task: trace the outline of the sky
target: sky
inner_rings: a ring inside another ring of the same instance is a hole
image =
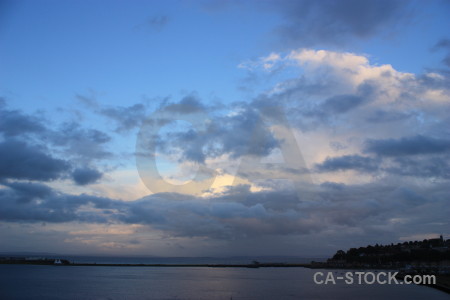
[[[308,256],[330,255],[341,249],[376,244],[387,244],[438,237],[450,238],[450,17],[450,2],[442,0],[422,1],[371,0],[275,1],[89,1],[5,0],[0,2],[0,252],[38,252],[87,255],[203,256],[270,255]]]

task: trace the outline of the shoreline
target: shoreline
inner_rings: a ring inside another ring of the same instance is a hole
[[[21,260],[19,261],[0,261],[0,265],[4,264],[31,265],[42,265],[65,266],[77,266],[100,267],[199,267],[222,268],[256,268],[279,267],[298,267],[311,268],[311,264],[282,263],[262,263],[240,264],[127,264],[105,263],[68,263],[56,264],[52,261],[31,261]]]
[[[176,267],[187,268],[191,267],[212,268],[302,268],[328,270],[392,270],[402,272],[395,268],[388,268],[384,267],[378,268],[373,266],[369,267],[340,267],[320,266],[309,263],[262,263],[240,264],[126,264],[104,263],[71,263],[55,264],[53,260],[33,260],[29,261],[23,260],[13,260],[11,261],[0,261],[0,265],[40,265],[60,267],[60,266],[81,267],[156,267],[171,268]],[[437,289],[450,294],[450,276],[440,275],[436,275],[436,284],[419,284],[421,285]],[[400,280],[403,280],[406,273],[400,273],[395,277]]]

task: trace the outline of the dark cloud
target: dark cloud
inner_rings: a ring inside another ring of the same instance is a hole
[[[5,137],[9,137],[20,136],[29,133],[43,133],[47,130],[43,124],[43,120],[37,117],[29,115],[24,114],[20,111],[16,110],[12,110],[2,109],[6,106],[6,102],[3,98],[0,102],[0,131]]]
[[[314,167],[320,172],[330,172],[337,171],[354,170],[362,172],[373,172],[378,170],[379,160],[373,158],[356,155],[344,155],[346,156],[334,157],[330,158],[329,156],[326,160],[320,164],[318,164]]]
[[[55,180],[72,176],[76,183],[82,185],[94,182],[100,178],[102,174],[97,171],[89,169],[76,169],[71,175],[71,165],[85,164],[97,159],[102,159],[111,155],[105,148],[105,144],[110,141],[110,136],[96,129],[87,129],[74,122],[64,124],[58,129],[50,128],[44,118],[26,114],[18,110],[8,110],[4,108],[6,104],[3,98],[0,107],[0,132],[4,138],[0,143],[0,180],[11,179],[42,181]],[[55,157],[55,155],[66,158],[60,159]],[[70,159],[71,163],[66,160]]]
[[[398,111],[391,111],[383,110],[379,109],[372,112],[366,117],[366,121],[370,122],[371,123],[378,123],[395,122],[405,120],[413,116],[413,114],[411,113],[402,112]]]
[[[356,94],[339,94],[327,98],[321,103],[311,109],[306,109],[303,114],[306,117],[318,117],[321,122],[330,122],[330,120],[334,120],[340,117],[341,114],[344,114],[363,106],[373,100],[376,92],[376,88],[373,83],[366,81],[357,86]],[[326,89],[333,93],[331,86],[327,88],[323,87],[322,93]]]
[[[450,39],[441,39],[441,40],[437,42],[435,46],[432,48],[435,49],[446,48],[450,48]]]
[[[165,153],[181,152],[183,160],[187,160],[202,163],[208,158],[214,158],[226,154],[233,158],[238,158],[245,155],[262,156],[267,156],[274,149],[278,147],[280,142],[274,137],[267,124],[265,124],[259,112],[249,107],[241,107],[232,115],[214,117],[212,120],[202,120],[202,128],[185,128],[180,131],[172,131],[154,141],[158,142],[159,150]],[[177,111],[180,110],[184,113],[189,110],[177,106]]]
[[[103,174],[100,172],[94,169],[88,168],[76,168],[72,173],[72,177],[76,184],[79,185],[86,185],[91,184],[96,182],[101,178]]]
[[[259,108],[240,103],[227,107],[227,112],[234,109],[236,113],[227,115],[221,114],[216,114],[217,107],[207,107],[194,95],[190,95],[183,98],[178,102],[172,103],[164,99],[158,110],[146,117],[146,106],[142,104],[137,104],[127,107],[115,107],[103,108],[97,103],[95,112],[114,120],[117,124],[116,132],[124,132],[140,126],[145,123],[148,127],[170,125],[158,136],[151,137],[150,142],[155,144],[160,152],[167,154],[181,153],[181,160],[185,160],[202,163],[208,158],[214,158],[228,153],[233,159],[245,155],[267,156],[279,144],[270,131],[268,125],[263,122]],[[77,140],[81,134],[73,124],[67,124],[64,130],[63,141]],[[171,122],[177,120],[178,115],[181,120],[185,116],[199,126],[189,127],[180,124],[172,126]],[[90,154],[91,158],[97,156]],[[80,142],[75,143],[77,147]]]
[[[107,134],[96,129],[83,129],[80,125],[73,122],[69,123],[65,123],[60,129],[60,134],[57,138],[56,141],[62,144],[66,144],[69,141],[73,141],[78,143],[89,142],[100,144],[108,143],[111,139]]]
[[[339,1],[327,0],[321,1],[307,0],[297,1],[287,0],[285,1],[272,1],[270,7],[274,10],[280,11],[286,20],[286,24],[278,29],[279,34],[288,42],[295,45],[309,46],[317,44],[342,44],[353,38],[365,39],[380,33],[391,32],[398,24],[405,23],[410,16],[409,2],[392,0],[371,0],[367,1],[349,0]]]
[[[389,230],[401,228],[396,226],[412,226],[419,216],[433,215],[433,222],[441,222],[448,223],[448,207],[446,201],[449,190],[449,185],[421,187],[409,187],[397,182],[386,183],[381,181],[362,185],[347,185],[332,183],[306,187],[300,197],[295,192],[286,189],[251,192],[249,186],[241,186],[231,187],[223,193],[206,199],[192,196],[173,193],[154,194],[135,201],[123,201],[87,195],[68,195],[51,190],[45,186],[27,183],[6,183],[0,191],[0,219],[9,222],[50,222],[55,223],[66,222],[143,224],[162,231],[169,236],[196,237],[231,240],[272,236],[307,235],[327,231],[339,232],[343,230],[369,232],[373,226],[381,226]],[[390,223],[391,218],[412,220],[402,224]],[[37,190],[38,196],[32,192]]]
[[[418,75],[417,78],[420,88],[421,86],[424,93],[428,89],[432,89],[437,90],[441,89],[446,91],[450,85],[450,70],[439,68],[441,69],[430,69],[431,73],[427,73]]]
[[[135,128],[140,127],[143,121],[147,116],[147,111],[148,105],[144,103],[138,103],[128,106],[108,106],[100,104],[95,98],[95,93],[91,92],[92,95],[87,96],[85,95],[77,94],[76,97],[77,101],[86,107],[90,109],[95,113],[105,117],[114,122],[116,126],[115,131],[119,133],[126,133]]]
[[[398,139],[391,139],[369,140],[366,141],[365,151],[369,153],[374,153],[381,156],[392,156],[392,157],[408,155],[435,154],[447,152],[450,150],[450,140],[433,138],[421,135],[415,135],[417,136],[405,137]]]
[[[45,149],[37,146],[27,144],[23,142],[14,140],[7,140],[0,143],[0,179],[23,179],[43,181],[58,179],[69,170],[70,166],[66,161],[54,158],[46,153]]]
[[[45,199],[50,196],[54,194],[51,188],[43,184],[27,182],[20,182],[2,181],[1,184],[10,188],[16,193],[16,198],[18,202],[29,202],[35,199]]]
[[[319,186],[326,188],[324,189],[333,190],[342,190],[346,188],[346,185],[342,183],[330,182],[329,183],[328,181],[323,183]]]
[[[113,120],[117,123],[116,132],[126,132],[137,127],[139,127],[146,116],[146,109],[145,105],[139,103],[128,107],[124,107],[120,106],[116,107],[104,108],[99,110],[99,113]]]
[[[76,220],[76,215],[68,209],[56,209],[45,207],[41,204],[35,202],[26,201],[29,203],[17,203],[22,200],[19,200],[17,195],[8,190],[0,190],[0,200],[1,202],[0,217],[3,221],[10,222],[27,222],[31,223],[40,222],[46,222],[55,223],[68,222]]]
[[[93,108],[98,108],[99,105],[95,98],[94,92],[92,90],[90,96],[88,96],[80,94],[76,94],[75,97],[79,102],[88,107]]]
[[[222,125],[211,132],[211,141],[216,141],[223,146],[219,150],[210,144],[209,153],[214,153],[210,156],[225,154],[229,154],[233,158],[237,158],[245,155],[264,156],[269,155],[272,150],[279,147],[280,143],[275,137],[268,127],[270,124],[265,123],[261,115],[258,111],[251,108],[245,108],[233,116],[229,116],[217,121],[217,125]]]
[[[328,98],[325,102],[324,101],[322,108],[326,111],[330,113],[344,113],[353,109],[360,105],[364,102],[364,98],[360,96],[352,95],[339,95]]]
[[[163,16],[156,16],[150,17],[147,21],[148,24],[153,28],[157,30],[161,30],[163,28],[167,25],[169,21],[169,17],[165,15],[161,15]]]
[[[392,166],[384,169],[391,174],[403,176],[409,176],[423,178],[427,178],[433,180],[437,178],[444,179],[450,179],[450,163],[449,165],[450,158],[445,156],[443,157],[435,157],[417,158],[413,159],[408,157],[396,157],[393,162]]]
[[[361,95],[344,94],[342,95],[337,95],[329,97],[324,100],[318,104],[311,104],[307,106],[302,107],[302,103],[297,107],[296,112],[297,115],[301,114],[304,122],[306,117],[310,121],[315,120],[322,123],[326,123],[338,118],[342,115],[355,109],[367,102],[367,98]]]
[[[26,114],[18,110],[10,110],[0,107],[0,133],[4,136],[5,142],[16,143],[24,143],[37,151],[42,152],[44,148],[47,148],[46,153],[51,149],[56,152],[63,152],[63,155],[75,159],[80,159],[82,163],[88,162],[97,159],[104,159],[112,154],[105,149],[105,144],[111,140],[109,135],[97,129],[89,129],[83,128],[80,124],[73,122],[68,122],[64,123],[58,128],[52,128],[47,120],[40,116]],[[41,144],[41,147],[36,146]]]
[[[211,12],[215,12],[232,8],[239,10],[259,10],[279,14],[284,23],[274,29],[275,34],[280,38],[282,43],[278,41],[278,45],[293,47],[310,47],[320,45],[342,45],[357,39],[366,39],[379,35],[392,37],[399,27],[408,25],[421,10],[416,1],[408,0],[368,0],[364,1],[352,0],[323,0],[319,1],[311,0],[278,0],[256,1],[217,1],[208,1],[207,5],[203,4],[203,8]]]
[[[134,29],[136,30],[148,32],[153,31],[160,31],[165,27],[166,27],[170,20],[169,16],[165,15],[155,15],[157,16],[152,16],[147,18],[144,22],[135,26]]]
[[[193,113],[204,112],[205,110],[205,106],[194,96],[188,96],[183,98],[180,102],[172,104],[169,104],[164,107],[164,110],[170,112],[184,114],[189,114]]]
[[[122,207],[121,202],[105,198],[91,196],[82,194],[80,195],[69,195],[56,192],[42,186],[37,188],[35,183],[33,188],[27,187],[31,183],[21,183],[21,190],[17,189],[17,184],[12,188],[0,189],[0,219],[5,221],[14,222],[45,222],[58,223],[76,221],[90,223],[106,223],[113,220],[111,217],[112,213],[111,208],[113,205],[116,210]],[[23,190],[29,191],[33,189],[40,189],[45,191],[45,197],[37,197],[29,193],[24,195]],[[81,206],[91,206],[91,212],[80,208]],[[25,198],[28,194],[29,198]]]
[[[447,156],[418,157],[412,158],[409,157],[395,156],[390,160],[384,160],[385,164],[382,166],[383,159],[367,157],[356,155],[347,155],[345,156],[327,158],[324,162],[315,165],[315,170],[319,172],[330,172],[352,170],[373,174],[378,171],[382,171],[391,176],[405,176],[422,178],[426,178],[433,180],[438,178],[443,179],[450,179],[450,172],[449,157]]]
[[[445,57],[443,58],[442,62],[448,67],[450,67],[450,39],[446,38],[447,39],[442,39],[436,43],[432,49],[433,51],[442,50],[446,51]]]
[[[68,122],[70,123],[65,123],[57,130],[52,132],[52,133],[48,138],[55,146],[62,147],[66,155],[70,155],[72,158],[81,160],[83,162],[87,162],[98,159],[103,159],[111,156],[112,154],[105,149],[105,144],[109,142],[111,138],[109,135],[96,129],[87,129],[74,122]]]
[[[370,106],[376,99],[378,90],[377,85],[374,81],[365,81],[357,86],[353,93],[337,93],[336,91],[342,90],[342,84],[334,80],[324,80],[318,79],[310,80],[302,75],[299,79],[286,80],[276,87],[281,91],[268,95],[257,96],[250,105],[256,110],[263,111],[267,106],[269,111],[267,114],[276,119],[273,115],[284,115],[288,120],[290,124],[303,131],[307,131],[316,130],[321,127],[326,127],[331,128],[336,126],[341,123],[351,126],[355,123],[354,120],[370,111]],[[282,111],[283,114],[271,112],[273,111]]]

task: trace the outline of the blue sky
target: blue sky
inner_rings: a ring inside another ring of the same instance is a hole
[[[26,1],[5,3],[5,20],[2,27],[2,93],[16,95],[16,100],[29,110],[70,105],[74,93],[85,93],[90,89],[106,96],[102,102],[118,105],[140,100],[143,95],[164,97],[194,90],[206,97],[218,97],[223,101],[241,100],[245,96],[236,89],[237,82],[243,77],[242,70],[235,68],[240,62],[266,55],[274,50],[285,51],[292,50],[276,36],[276,27],[287,22],[283,18],[283,14],[266,5],[236,3],[219,5],[215,8],[201,2],[155,1],[134,2],[130,4],[123,1]],[[409,5],[416,14],[392,28],[379,28],[380,35],[331,44],[326,41],[316,41],[322,47],[369,54],[377,64],[391,63],[397,70],[408,72],[419,72],[428,67],[436,67],[442,54],[429,52],[437,40],[446,37],[448,25],[448,10],[441,8],[440,1],[428,4],[418,3]],[[303,42],[297,41],[296,49]]]
[[[337,249],[374,243],[385,243],[450,234],[448,230],[449,128],[450,88],[450,5],[448,1],[302,1],[4,1],[0,6],[0,150],[3,154],[0,175],[0,251],[49,251],[74,254],[169,255],[304,255],[334,253]],[[157,151],[157,166],[167,182],[180,184],[194,178],[184,189],[144,176],[148,161],[139,166],[139,150],[148,151],[148,147]],[[143,134],[159,128],[153,121],[160,122],[159,140]],[[257,165],[261,161],[281,163],[279,167]],[[242,170],[245,161],[252,161],[254,168]],[[169,119],[186,121],[166,126]]]

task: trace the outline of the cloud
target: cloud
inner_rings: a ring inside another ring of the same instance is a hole
[[[335,181],[349,184],[370,182],[376,177],[388,178],[393,177],[413,181],[419,178],[429,178],[433,180],[446,180],[445,162],[449,152],[447,137],[450,119],[444,112],[450,109],[449,86],[450,75],[443,71],[437,71],[418,74],[400,72],[388,64],[373,64],[368,56],[355,53],[312,49],[298,49],[285,54],[272,52],[267,58],[274,57],[272,69],[287,70],[298,69],[298,75],[281,80],[271,89],[252,100],[251,106],[256,109],[267,107],[281,107],[298,139],[306,164],[312,167],[317,182]],[[267,73],[264,67],[264,57],[250,63],[254,72]],[[353,170],[358,172],[338,172],[338,171]],[[417,167],[413,165],[412,157],[417,163]]]
[[[422,94],[428,93],[437,95],[438,92],[430,92],[430,86],[416,82],[415,74],[399,72],[390,65],[373,65],[366,56],[353,53],[310,49],[297,49],[285,55],[280,55],[279,68],[286,66],[293,68],[299,68],[302,72],[300,76],[281,81],[263,97],[259,97],[265,102],[270,102],[274,105],[282,106],[286,109],[302,117],[315,118],[319,117],[321,122],[335,115],[351,112],[356,109],[360,115],[362,108],[373,115],[374,105],[383,104],[385,110],[386,105],[390,105],[389,110],[396,112],[400,110],[405,111],[404,107],[399,106],[405,101],[403,97],[412,96],[410,101],[416,101],[417,97],[430,98]],[[434,85],[440,84],[437,79],[432,81]],[[257,100],[254,105],[259,105],[261,101]],[[261,59],[253,63],[260,64]],[[441,84],[439,90],[444,89]]]
[[[159,108],[163,111],[181,115],[186,114],[204,113],[198,120],[202,125],[195,128],[183,126],[156,139],[159,153],[175,157],[174,162],[182,164],[188,162],[206,164],[214,169],[219,166],[230,172],[226,165],[249,154],[258,158],[278,158],[276,150],[286,142],[274,135],[274,129],[278,126],[295,134],[308,165],[313,167],[319,181],[336,180],[340,182],[371,181],[371,175],[384,176],[410,176],[399,171],[399,163],[391,159],[404,154],[411,155],[425,153],[436,155],[446,152],[447,141],[439,141],[439,136],[445,136],[450,119],[442,112],[450,107],[446,97],[448,90],[446,74],[428,73],[421,75],[397,71],[389,64],[372,64],[367,56],[348,52],[308,49],[298,49],[285,54],[275,53],[248,63],[256,73],[261,66],[263,73],[274,68],[298,68],[298,77],[285,78],[269,90],[262,93],[247,103],[234,103],[217,111],[202,104],[198,98],[186,98],[177,103],[166,103]],[[348,173],[336,178],[337,174],[327,174],[345,170],[354,170],[365,175]],[[421,138],[407,136],[414,132],[421,132]],[[339,141],[339,147],[334,147],[330,141]],[[269,116],[274,123],[266,122],[264,116]],[[265,174],[274,174],[273,170],[266,169]],[[335,156],[338,150],[341,156]],[[285,118],[288,122],[281,122]]]
[[[445,50],[446,52],[445,56],[442,61],[447,67],[450,67],[450,39],[446,38],[448,39],[442,39],[435,44],[432,48],[433,51],[441,50]]]
[[[167,25],[169,21],[169,17],[164,15],[162,16],[154,16],[148,19],[147,23],[152,27],[156,29],[156,30],[160,30]]]
[[[249,61],[238,64],[238,68],[245,69],[250,70],[248,71],[253,71],[261,67],[264,70],[273,72],[275,66],[278,66],[280,61],[282,60],[280,54],[276,53],[272,53],[265,57],[261,57],[256,61]]]
[[[370,140],[366,141],[365,151],[369,153],[374,153],[381,156],[393,156],[391,157],[401,156],[436,154],[442,153],[450,151],[450,140],[445,139],[441,139],[420,135],[405,137],[398,139],[390,139]]]
[[[419,14],[421,10],[420,4],[415,1],[389,0],[368,0],[363,2],[356,0],[343,0],[339,1],[329,0],[316,1],[312,0],[271,0],[267,1],[251,1],[243,3],[242,1],[208,1],[207,5],[201,5],[210,12],[215,12],[233,8],[240,11],[245,10],[259,10],[265,13],[275,14],[281,21],[271,32],[277,39],[277,46],[281,45],[285,48],[289,47],[340,46],[378,36],[390,38],[401,29],[409,25]]]
[[[187,114],[188,114],[206,111],[205,110],[206,107],[195,97],[193,96],[187,96],[183,98],[177,103],[169,104],[168,104],[162,108],[166,111],[174,113]]]
[[[432,157],[420,158],[400,157],[396,157],[393,162],[392,166],[385,169],[389,173],[401,176],[409,176],[413,177],[426,178],[430,180],[435,180],[436,178],[445,179],[450,179],[450,166],[449,161],[450,157],[445,156],[443,157]]]
[[[77,100],[79,102],[88,107],[93,108],[98,108],[99,105],[96,99],[96,93],[92,90],[90,90],[90,95],[88,96],[80,94],[76,94],[75,97]]]
[[[385,34],[392,31],[399,25],[406,25],[411,17],[411,6],[412,2],[383,0],[381,1],[371,0],[362,2],[355,0],[334,1],[330,0],[326,0],[318,2],[310,0],[296,1],[277,1],[269,2],[269,7],[273,11],[278,11],[286,21],[285,24],[279,27],[276,32],[288,45],[303,46],[326,45],[339,45],[357,39],[366,39],[381,34]]]
[[[84,128],[79,124],[75,122],[66,122],[57,127],[51,126],[51,122],[42,117],[40,113],[30,114],[26,114],[19,110],[9,110],[4,108],[7,103],[3,100],[3,107],[0,107],[0,132],[3,137],[5,142],[21,142],[26,144],[35,149],[42,149],[46,148],[45,152],[62,152],[73,160],[80,160],[84,163],[94,160],[108,157],[112,154],[105,149],[105,145],[111,141],[111,137],[106,133],[96,129]]]
[[[336,128],[343,132],[355,127],[364,127],[371,131],[371,135],[379,137],[386,136],[387,127],[392,127],[392,122],[396,122],[396,130],[390,130],[388,135],[397,138],[412,128],[419,128],[421,122],[430,125],[433,118],[441,128],[445,128],[446,118],[442,113],[450,104],[448,85],[449,76],[445,72],[429,73],[418,75],[398,71],[388,64],[377,65],[371,64],[367,56],[353,53],[310,49],[297,49],[285,55],[280,55],[279,64],[300,69],[301,74],[297,77],[285,79],[277,84],[262,97],[253,101],[253,106],[260,106],[262,102],[268,102],[276,106],[282,106],[292,124],[304,131],[311,130],[319,130]]]
[[[323,110],[328,111],[331,113],[344,113],[353,109],[360,105],[364,102],[364,98],[360,96],[352,95],[338,95],[327,99],[324,103],[322,107]]]
[[[79,169],[75,169],[72,173],[72,177],[76,184],[79,185],[86,185],[91,184],[96,182],[101,178],[103,174],[100,172],[94,169],[88,168],[77,168]]]
[[[148,110],[148,105],[145,103],[136,103],[129,106],[118,106],[104,105],[96,100],[95,92],[91,91],[89,96],[78,94],[75,96],[78,102],[80,103],[91,111],[110,120],[114,122],[116,126],[115,132],[120,133],[129,133],[130,130],[140,127],[147,116]]]
[[[99,113],[115,121],[117,124],[116,132],[126,132],[137,127],[139,127],[146,116],[146,108],[143,104],[139,103],[126,107],[121,106],[105,108],[100,109]]]
[[[149,31],[149,30],[158,32],[165,28],[170,21],[170,20],[169,16],[165,15],[156,15],[154,16],[148,17],[143,23],[139,24],[134,27],[135,30],[144,31]]]
[[[397,72],[390,64],[376,65],[370,64],[369,59],[364,55],[359,55],[354,53],[302,48],[291,52],[283,58],[289,62],[294,62],[306,70],[313,73],[309,76],[314,80],[319,80],[320,76],[324,76],[325,80],[334,83],[332,79],[338,80],[337,83],[343,86],[340,88],[349,88],[349,85],[357,90],[359,85],[362,92],[370,92],[366,88],[388,88],[395,83],[413,79],[414,75],[410,73]],[[342,77],[340,81],[338,77]]]
[[[390,122],[403,121],[414,116],[413,113],[402,112],[396,111],[388,111],[381,109],[377,109],[371,113],[367,116],[366,120],[371,123],[383,123]]]
[[[433,215],[433,222],[441,222],[448,223],[446,197],[449,191],[448,185],[440,185],[424,187],[409,187],[395,182],[387,183],[381,181],[362,185],[323,184],[319,186],[305,188],[300,200],[295,192],[286,189],[252,192],[246,187],[237,186],[219,195],[204,198],[172,193],[155,194],[133,201],[122,201],[83,194],[79,195],[70,195],[51,190],[45,186],[27,183],[6,183],[7,188],[0,189],[0,218],[7,222],[46,222],[53,223],[76,222],[90,224],[140,224],[161,232],[170,237],[199,237],[209,240],[226,240],[231,241],[278,236],[308,235],[329,232],[360,230],[371,232],[374,226],[383,227],[385,231],[420,225],[427,231],[430,227],[425,223],[416,223],[418,219]],[[404,219],[402,223],[390,221]],[[39,196],[32,193],[39,190]]]
[[[188,96],[177,102],[164,101],[155,112],[150,126],[169,125],[160,129],[159,137],[151,136],[159,155],[172,158],[183,167],[201,164],[220,173],[223,177],[232,178],[232,168],[238,166],[239,160],[249,154],[257,159],[283,159],[277,150],[287,142],[274,134],[280,129],[292,132],[316,180],[296,191],[282,180],[269,179],[203,192],[198,196],[170,193],[158,193],[131,202],[83,194],[69,194],[29,180],[45,181],[71,177],[80,185],[96,182],[101,175],[93,161],[112,157],[107,147],[112,137],[99,130],[68,122],[55,129],[45,128],[45,135],[22,128],[34,139],[25,141],[24,135],[3,134],[0,146],[9,156],[0,160],[3,165],[9,160],[32,164],[23,157],[40,157],[39,162],[47,159],[46,168],[59,161],[55,156],[73,159],[72,164],[54,172],[39,165],[26,166],[26,172],[11,174],[9,166],[0,168],[0,218],[6,222],[25,224],[39,222],[76,224],[115,224],[145,228],[145,234],[162,235],[164,242],[172,239],[200,240],[207,244],[213,241],[226,241],[231,245],[237,245],[243,241],[261,242],[265,239],[271,244],[281,236],[289,240],[307,240],[316,246],[314,239],[319,236],[336,246],[371,240],[374,236],[391,240],[420,232],[434,232],[448,228],[449,157],[450,153],[449,128],[448,73],[434,72],[420,75],[400,72],[389,64],[373,65],[368,56],[354,53],[311,49],[299,49],[286,54],[272,54],[251,64],[252,71],[269,75],[276,69],[294,68],[297,72],[287,72],[275,86],[247,102],[233,103],[219,108],[206,105],[196,96]],[[91,103],[95,112],[113,121],[118,132],[126,132],[141,124],[146,106],[142,104],[106,107]],[[100,185],[71,187],[71,192],[95,190],[95,195],[106,189]],[[184,117],[200,126],[189,126],[184,123],[170,124],[171,117]],[[288,165],[284,173],[309,172]],[[278,171],[268,167],[263,170],[248,170],[272,175]],[[27,116],[17,111],[16,116]],[[48,142],[48,147],[37,146]]]
[[[40,147],[27,144],[23,142],[14,140],[7,140],[0,143],[0,179],[23,179],[44,181],[54,180],[59,178],[68,171],[70,167],[69,163],[61,159],[54,158],[46,153],[45,150]]]
[[[4,221],[13,222],[47,222],[56,223],[77,221],[83,223],[102,223],[119,222],[127,224],[144,224],[173,236],[196,237],[202,237],[212,239],[230,239],[261,235],[305,233],[320,227],[301,219],[299,213],[291,209],[284,210],[279,204],[275,211],[261,203],[254,204],[231,201],[223,201],[226,197],[213,198],[205,203],[205,199],[185,195],[165,193],[152,195],[132,202],[124,202],[111,199],[84,195],[70,195],[53,192],[47,192],[47,197],[40,198],[28,193],[29,198],[24,200],[20,191],[11,187],[0,190],[0,216]],[[233,194],[245,202],[246,196],[268,198],[263,195],[252,195],[247,193],[241,195]],[[28,183],[22,183],[22,190]],[[30,186],[26,190],[33,190]]]
[[[23,113],[17,110],[10,110],[2,109],[2,106],[0,106],[0,132],[6,137],[12,137],[22,135],[29,133],[41,133],[47,131],[41,119],[37,117],[23,114]],[[5,101],[3,99],[3,106],[5,105]]]
[[[212,112],[212,110],[206,111],[201,104],[195,100],[184,98],[180,103],[170,104],[161,108],[162,112],[178,113],[182,115],[189,114],[201,113],[200,117],[195,120],[197,126],[192,127],[177,127],[161,135],[157,138],[151,138],[151,142],[157,143],[158,151],[169,155],[175,153],[179,153],[181,161],[189,161],[199,163],[205,163],[206,159],[211,159],[226,155],[234,159],[247,155],[261,156],[261,157],[269,155],[272,150],[279,146],[279,142],[274,136],[270,129],[269,125],[264,122],[260,113],[255,109],[246,105],[236,107],[233,113],[222,115],[207,117],[206,112]]]
[[[108,157],[112,154],[105,150],[105,145],[111,140],[110,136],[97,129],[87,129],[74,122],[63,123],[59,128],[52,128],[46,120],[39,114],[26,114],[18,110],[6,110],[6,102],[3,98],[0,109],[0,180],[15,179],[19,180],[50,181],[72,177],[78,185],[84,185],[95,182],[103,175],[94,169],[83,168],[72,170],[73,166],[89,164],[93,161]],[[63,159],[57,157],[65,157]]]
[[[111,157],[112,153],[105,149],[105,145],[112,139],[109,135],[97,129],[87,129],[74,122],[68,122],[63,124],[56,130],[52,131],[48,138],[55,146],[63,148],[64,152],[69,155],[74,159],[81,161],[83,163],[87,163],[92,161]]]
[[[20,190],[13,186],[13,189],[0,189],[0,217],[3,221],[14,222],[30,222],[28,223],[42,222],[61,223],[74,221],[90,223],[105,223],[112,219],[107,217],[111,214],[110,207],[121,208],[121,203],[110,199],[86,195],[69,195],[53,191],[46,191],[46,197],[38,197],[29,194],[27,199]],[[29,183],[23,183],[21,188],[25,190],[25,185],[29,185]],[[90,210],[82,209],[90,206]],[[27,190],[32,190],[28,186]],[[41,189],[46,189],[41,186]]]
[[[320,164],[316,164],[316,169],[320,172],[330,172],[337,171],[354,170],[364,172],[373,172],[378,170],[379,161],[373,158],[356,155],[344,155],[346,156],[328,158]]]
[[[44,184],[28,182],[13,182],[3,180],[5,181],[0,182],[1,185],[6,186],[12,189],[15,193],[17,197],[17,201],[20,203],[26,203],[31,201],[35,199],[45,199],[53,195],[54,193],[52,189]]]

